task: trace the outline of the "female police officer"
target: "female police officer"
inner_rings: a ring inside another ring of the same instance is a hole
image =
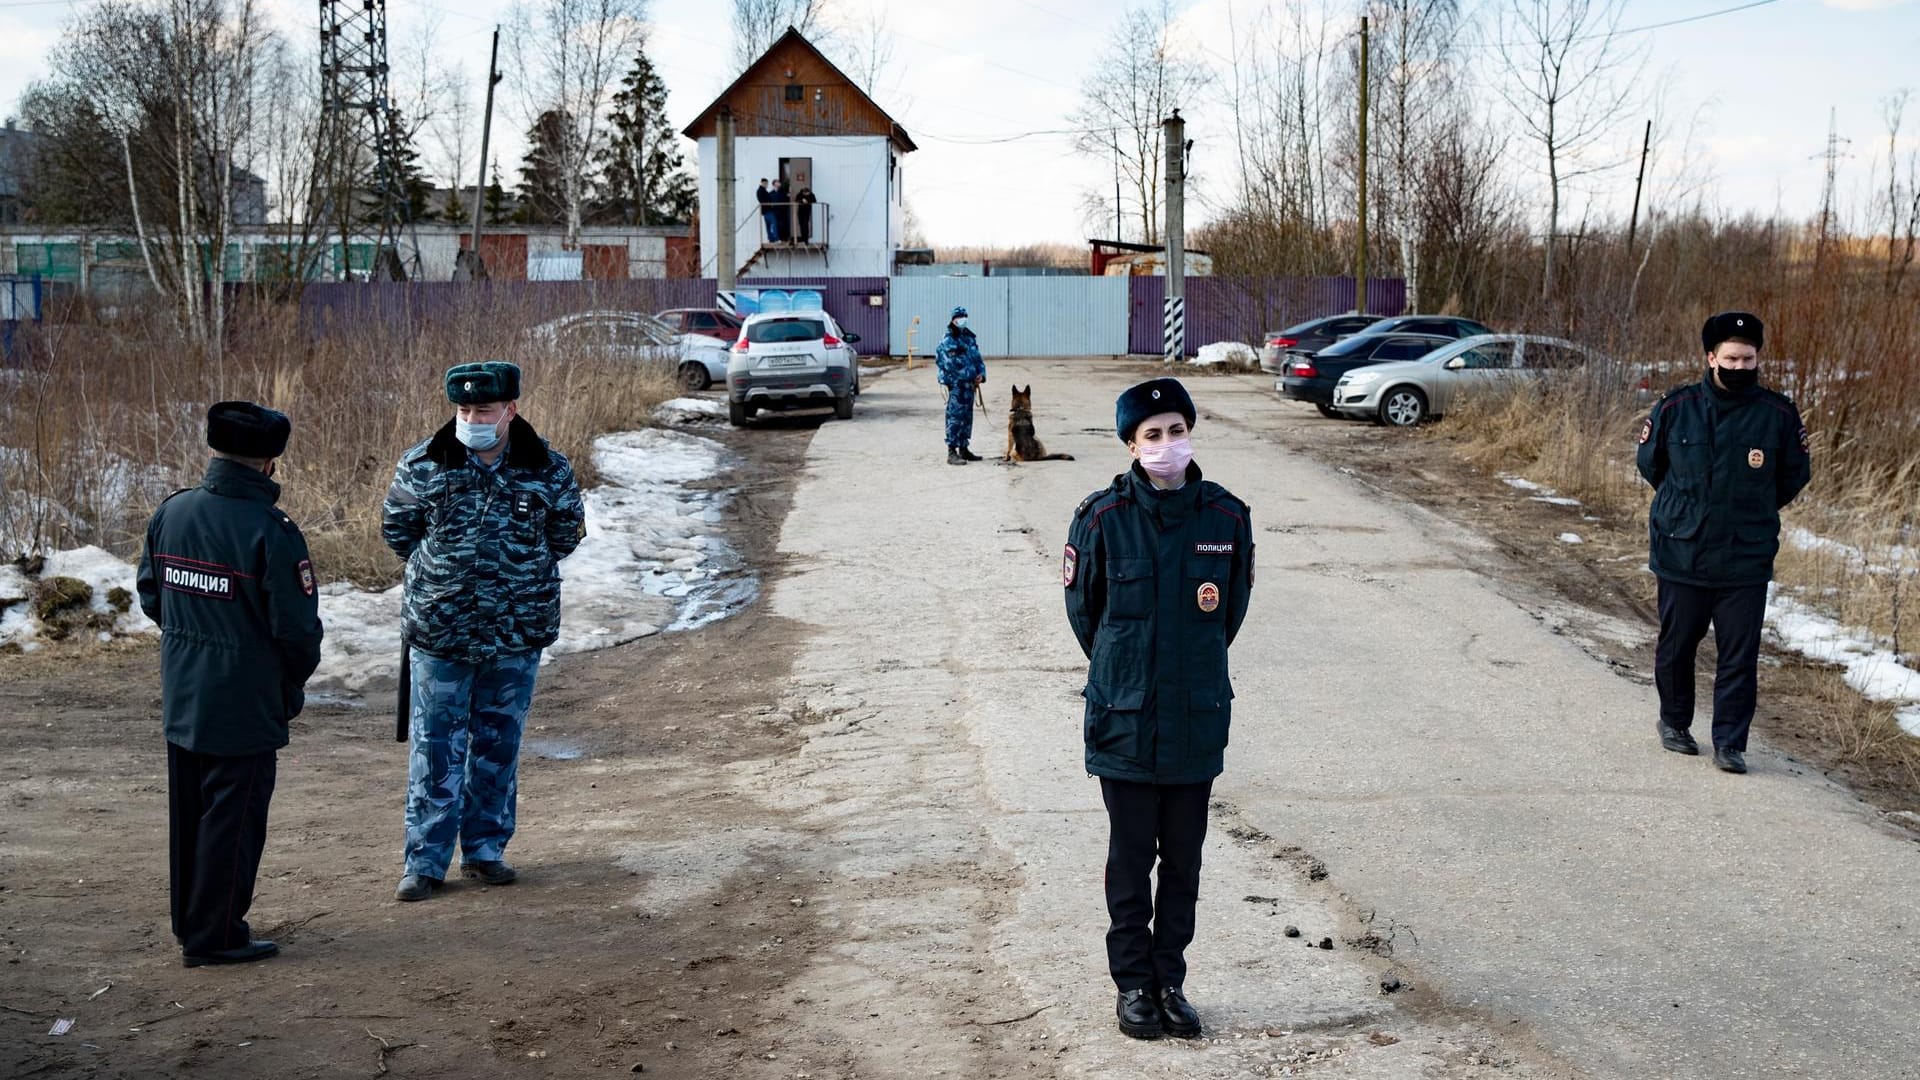
[[[1111,922],[1106,940],[1111,974],[1119,992],[1116,1008],[1121,1032],[1136,1038],[1200,1035],[1200,1020],[1183,993],[1185,947],[1191,942],[1211,783],[1221,771],[1232,695],[1226,653],[1246,615],[1255,561],[1247,506],[1193,465],[1189,434],[1196,418],[1194,405],[1180,382],[1164,377],[1131,387],[1117,399],[1117,430],[1135,462],[1107,488],[1084,499],[1073,517],[1062,572],[1069,621],[1089,661],[1084,727],[1086,767],[1100,782],[1111,825],[1105,890]],[[1159,859],[1159,894],[1148,887],[1157,854]]]

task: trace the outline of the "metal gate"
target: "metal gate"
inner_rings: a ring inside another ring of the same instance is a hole
[[[967,307],[983,356],[1041,356],[1122,355],[1128,351],[1129,303],[1127,279],[1100,277],[914,277],[893,277],[889,284],[889,340],[895,354],[906,353],[911,330],[913,353],[930,356],[944,334],[951,310],[957,306]]]

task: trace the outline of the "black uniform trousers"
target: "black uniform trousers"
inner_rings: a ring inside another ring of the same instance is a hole
[[[233,757],[194,753],[168,742],[171,911],[173,933],[187,956],[198,956],[246,946],[252,934],[244,916],[250,907],[264,845],[269,804],[276,778],[276,751]]]
[[[1175,786],[1100,778],[1110,824],[1110,841],[1105,876],[1105,892],[1111,923],[1106,939],[1110,971],[1119,990],[1182,987],[1186,973],[1184,952],[1195,934],[1195,911],[1212,781]],[[1158,857],[1158,891],[1153,891],[1149,878]]]
[[[1711,625],[1718,651],[1712,723],[1712,743],[1717,748],[1745,752],[1756,704],[1758,655],[1761,642],[1767,595],[1766,584],[1730,587],[1696,586],[1658,579],[1658,609],[1660,624],[1655,673],[1662,723],[1684,732],[1692,723],[1695,706],[1695,665],[1698,648]]]

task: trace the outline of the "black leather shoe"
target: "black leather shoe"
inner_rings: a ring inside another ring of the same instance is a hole
[[[1163,1037],[1164,1031],[1160,1010],[1150,988],[1119,992],[1116,1007],[1119,1027],[1123,1034],[1136,1039],[1157,1039]]]
[[[967,463],[967,459],[962,456],[960,450],[956,447],[949,447],[947,462],[950,465],[963,465]]]
[[[401,880],[396,890],[395,900],[408,902],[429,899],[442,884],[442,880],[416,874],[406,874]]]
[[[200,966],[238,964],[265,959],[278,954],[280,947],[273,941],[256,939],[248,942],[245,946],[201,955],[183,954],[182,963],[186,968],[196,968]]]
[[[1696,740],[1686,731],[1673,728],[1663,722],[1659,722],[1656,729],[1663,747],[1667,750],[1686,755],[1696,755],[1700,752]]]
[[[462,877],[476,879],[487,885],[503,885],[513,883],[517,878],[517,871],[504,861],[471,861],[462,863]]]
[[[1716,748],[1714,754],[1714,763],[1721,771],[1737,774],[1743,774],[1748,771],[1742,752],[1736,750]]]
[[[957,448],[961,457],[967,461],[972,462],[977,462],[983,460],[981,456],[975,454],[967,447],[963,446]]]
[[[1159,1009],[1166,1032],[1176,1038],[1195,1038],[1201,1035],[1202,1026],[1197,1013],[1186,999],[1181,987],[1162,988],[1159,994]]]

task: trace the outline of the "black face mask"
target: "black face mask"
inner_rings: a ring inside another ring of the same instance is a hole
[[[1745,393],[1758,385],[1758,369],[1736,369],[1716,366],[1715,370],[1720,385],[1732,393]]]

